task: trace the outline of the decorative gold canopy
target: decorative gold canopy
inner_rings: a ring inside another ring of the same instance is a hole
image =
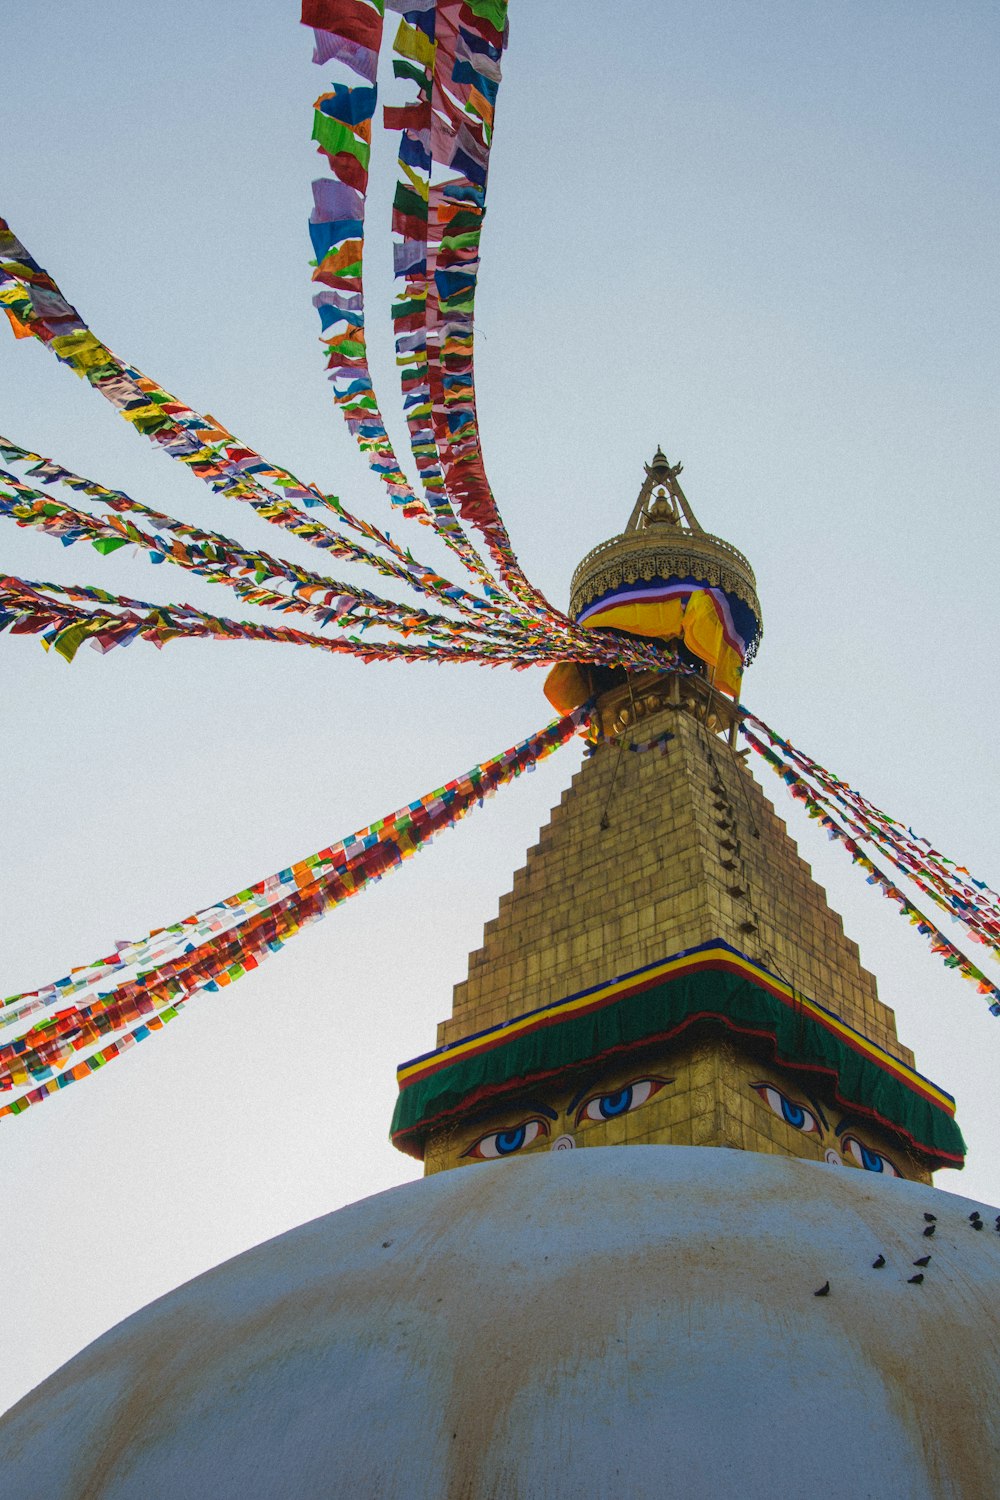
[[[747,659],[751,659],[760,633],[761,612],[753,570],[747,558],[728,542],[702,529],[679,482],[682,464],[671,465],[659,447],[651,464],[645,465],[645,478],[625,531],[599,544],[586,555],[573,574],[570,596],[570,614],[575,617],[595,600],[619,588],[659,579],[688,578],[731,594],[748,606],[759,625]]]

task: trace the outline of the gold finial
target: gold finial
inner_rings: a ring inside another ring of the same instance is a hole
[[[645,465],[647,474],[651,472],[664,471],[673,478],[683,470],[683,465],[679,463],[672,467],[659,444],[651,465]]]
[[[698,532],[702,530],[678,481],[684,465],[679,462],[672,466],[659,445],[651,463],[644,466],[646,476],[625,531],[640,531],[651,525],[672,525]]]

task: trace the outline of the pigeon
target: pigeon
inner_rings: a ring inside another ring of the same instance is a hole
[[[936,1227],[936,1224],[930,1223],[924,1228],[923,1233],[924,1237],[930,1237],[934,1235]]]
[[[936,1221],[936,1215],[929,1212],[925,1212],[923,1216],[925,1221],[930,1222]]]
[[[886,1260],[884,1254],[880,1253],[876,1259],[872,1264],[872,1269],[880,1269],[884,1267],[886,1263]]]
[[[830,1290],[830,1284],[828,1280],[823,1286],[814,1292],[814,1296],[820,1297],[828,1295]]]
[[[927,1254],[915,1260],[912,1264],[918,1267],[926,1267],[932,1258],[930,1254]]]
[[[972,1221],[972,1225],[973,1229],[978,1230],[982,1230],[984,1227],[983,1223],[981,1219],[976,1220]]]
[[[908,1279],[908,1284],[922,1284],[924,1277],[923,1272],[919,1272]]]
[[[970,1222],[974,1223],[981,1220],[981,1215],[978,1210],[970,1213],[968,1217]]]

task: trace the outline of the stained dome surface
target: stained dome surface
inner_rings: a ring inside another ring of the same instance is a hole
[[[885,1497],[982,1496],[1000,1491],[1000,1243],[993,1208],[921,1185],[797,1160],[719,1149],[650,1146],[550,1153],[442,1174],[380,1194],[298,1228],[203,1275],[128,1319],[69,1362],[0,1420],[0,1465],[6,1494],[55,1500],[236,1500],[375,1496],[390,1500],[539,1500],[832,1494]]]

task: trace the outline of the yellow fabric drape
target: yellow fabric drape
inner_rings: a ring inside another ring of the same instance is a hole
[[[546,677],[543,690],[550,704],[561,714],[569,712],[585,703],[590,694],[586,673],[578,664],[570,662],[555,664]]]
[[[685,610],[684,596],[658,601],[636,601],[617,604],[612,601],[583,622],[584,628],[616,628],[635,635],[656,637],[666,639],[676,639],[682,635]]]
[[[730,696],[738,697],[742,673],[742,663],[739,654],[725,640],[722,620],[715,599],[708,591],[698,590],[690,596],[684,613],[683,626],[683,638],[689,649],[708,665],[714,676],[714,685]]]
[[[661,600],[623,602],[617,605],[613,600],[581,624],[586,628],[614,628],[636,635],[672,640],[682,639],[689,650],[708,665],[712,685],[733,698],[739,698],[743,667],[740,655],[725,639],[723,624],[715,599],[708,590],[698,589],[688,595]],[[562,714],[584,703],[589,693],[588,679],[583,669],[574,663],[560,663],[549,672],[544,687],[546,698]]]

